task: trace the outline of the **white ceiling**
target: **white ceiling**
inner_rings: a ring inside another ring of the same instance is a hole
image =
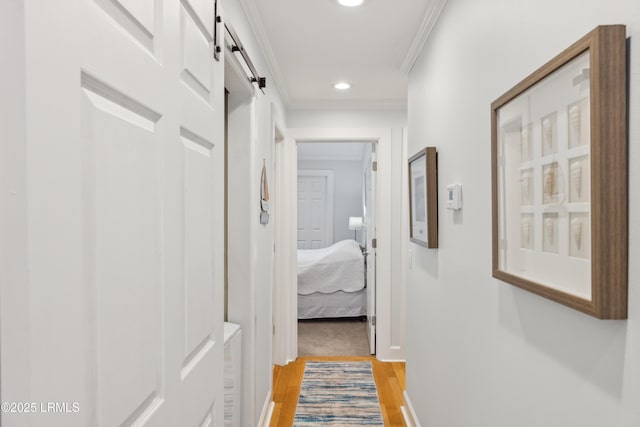
[[[353,8],[343,7],[335,0],[240,0],[252,26],[285,103],[290,108],[406,108],[407,74],[443,7],[447,0],[366,0],[363,6]],[[349,91],[337,91],[332,85],[343,80],[353,84]]]

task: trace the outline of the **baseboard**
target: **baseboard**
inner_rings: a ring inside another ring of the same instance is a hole
[[[271,399],[272,395],[270,391],[265,400],[261,414],[258,424],[258,427],[269,427],[275,404]]]
[[[378,361],[388,363],[392,363],[390,362],[397,363],[402,363],[406,362],[406,359],[398,358],[384,358],[378,357],[377,353],[376,355],[371,355],[374,356],[375,356]]]
[[[386,348],[381,349],[380,346],[377,346],[375,355],[378,360],[385,362],[405,362],[405,357],[404,350],[398,346],[394,346]]]
[[[403,393],[403,406],[401,407],[401,411],[403,415],[404,420],[408,427],[422,427],[416,415],[406,390]]]

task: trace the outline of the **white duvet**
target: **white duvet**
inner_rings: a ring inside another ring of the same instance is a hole
[[[298,250],[297,256],[298,268],[298,294],[307,295],[315,292],[332,293],[337,291],[352,292],[358,291],[364,287],[364,257],[358,243],[353,240],[344,240],[326,248],[311,250]]]

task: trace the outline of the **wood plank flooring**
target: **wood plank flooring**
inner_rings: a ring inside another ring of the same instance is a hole
[[[405,426],[400,408],[402,404],[402,395],[405,385],[405,362],[379,362],[374,356],[350,357],[328,357],[304,356],[285,366],[274,366],[273,400],[275,405],[270,427],[289,427],[293,425],[294,418],[306,361],[312,360],[317,361],[371,361],[385,426]]]

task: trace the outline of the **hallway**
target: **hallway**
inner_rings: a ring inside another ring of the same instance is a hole
[[[327,357],[307,356],[299,358],[295,361],[285,366],[274,366],[274,374],[273,399],[275,406],[270,425],[272,427],[287,427],[293,424],[301,384],[306,361],[371,361],[379,398],[381,410],[386,427],[405,426],[400,408],[402,404],[402,395],[405,385],[405,362],[380,362],[374,356],[358,357]]]
[[[297,149],[305,143],[370,144],[376,153],[363,171],[375,177],[374,210],[351,209],[335,222],[335,235],[358,237],[348,220],[374,214],[365,250],[367,258],[367,328],[372,355],[345,358],[371,361],[386,425],[491,427],[529,425],[552,427],[640,427],[640,263],[630,262],[640,254],[640,10],[637,0],[525,0],[514,2],[495,0],[362,0],[297,1],[293,0],[0,0],[0,94],[0,403],[53,403],[69,411],[0,411],[1,427],[221,426],[248,427],[292,424],[305,363],[319,357],[298,356],[297,170]],[[339,160],[323,147],[314,169],[337,173]],[[226,359],[224,323],[237,324],[232,362]],[[234,389],[233,415],[225,414],[225,385]],[[415,161],[436,150],[436,164]],[[615,37],[599,35],[604,27],[614,27]],[[420,237],[438,236],[438,249]],[[364,354],[346,346],[343,354]]]

